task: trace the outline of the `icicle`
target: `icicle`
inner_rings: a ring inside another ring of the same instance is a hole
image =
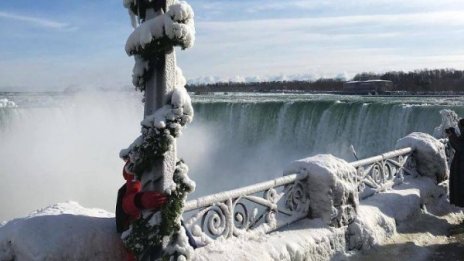
[[[128,8],[128,12],[130,17],[131,24],[134,29],[138,26],[138,23],[135,15],[130,8],[129,10]]]

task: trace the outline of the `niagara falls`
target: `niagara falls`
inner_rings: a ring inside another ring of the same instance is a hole
[[[458,43],[463,41],[464,7],[455,0],[435,1],[306,1],[158,0],[80,1],[76,2],[16,0],[0,2],[0,261],[87,260],[153,261],[158,260],[286,260],[290,261],[357,260],[464,260],[464,53]]]

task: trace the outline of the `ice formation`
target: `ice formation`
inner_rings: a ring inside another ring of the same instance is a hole
[[[179,1],[170,6],[168,11],[165,14],[159,15],[152,19],[147,20],[136,28],[127,39],[125,48],[126,52],[130,55],[142,52],[150,47],[151,48],[157,48],[162,47],[163,42],[169,42],[173,45],[177,45],[184,49],[192,47],[195,39],[195,29],[193,19],[194,14],[192,8],[185,1]]]
[[[188,94],[184,86],[185,84],[185,79],[182,74],[181,70],[177,67],[176,74],[176,88],[171,92],[170,96],[171,98],[169,104],[165,105],[159,109],[153,114],[148,116],[141,122],[142,128],[142,134],[126,149],[121,150],[120,155],[121,158],[130,158],[132,162],[136,164],[142,161],[146,153],[152,153],[161,156],[168,148],[163,147],[166,143],[171,144],[175,137],[177,137],[181,134],[181,130],[183,126],[191,122],[194,114],[190,96]],[[159,143],[160,146],[153,148],[153,151],[145,151],[146,148],[150,148],[153,140]]]
[[[457,134],[460,135],[460,130],[458,127],[459,115],[458,117],[457,113],[452,110],[446,109],[440,110],[440,112],[442,119],[442,121],[439,126],[434,129],[433,136],[438,139],[447,138],[445,131],[447,128],[454,127],[456,131]]]
[[[360,202],[356,219],[349,225],[338,228],[329,226],[321,219],[306,219],[293,224],[286,228],[269,234],[245,234],[240,237],[226,240],[220,239],[202,248],[196,249],[192,260],[313,260],[346,260],[346,257],[353,254],[352,250],[366,250],[381,244],[396,233],[399,226],[415,226],[418,216],[430,214],[423,209],[432,210],[437,215],[453,212],[462,219],[464,214],[457,209],[450,207],[446,198],[446,188],[437,185],[430,178],[407,176],[404,183],[389,191],[380,193]]]
[[[439,183],[446,180],[449,175],[449,170],[445,150],[445,145],[441,142],[430,135],[425,133],[414,132],[398,140],[396,144],[396,148],[412,147],[414,151],[413,156],[416,165],[415,168],[420,175],[432,178]]]
[[[149,62],[139,55],[134,55],[135,64],[134,64],[132,76],[132,81],[133,85],[139,89],[143,89],[144,86],[147,80],[145,75],[146,75],[150,68],[149,63]]]
[[[355,168],[345,161],[328,154],[323,154],[295,161],[284,171],[284,174],[292,174],[296,173],[305,175],[307,176],[306,185],[307,193],[309,193],[311,218],[321,218],[325,223],[338,226],[345,225],[353,221],[356,216],[356,212],[358,205],[358,192],[357,173]]]
[[[131,5],[132,5],[136,4],[136,0],[123,0],[123,3],[124,7],[128,9],[128,13],[130,18],[131,24],[134,27],[132,28],[136,28],[138,26],[138,22],[136,16],[136,15],[133,11],[131,7]]]
[[[0,98],[0,108],[13,108],[17,107],[16,103],[6,98],[2,98],[1,100]]]

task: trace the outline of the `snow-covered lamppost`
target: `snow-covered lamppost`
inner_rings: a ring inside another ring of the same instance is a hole
[[[126,246],[141,259],[152,248],[162,249],[164,257],[188,258],[192,250],[186,241],[184,229],[179,225],[184,201],[187,193],[194,189],[194,184],[187,176],[188,168],[183,162],[177,159],[175,138],[180,134],[181,128],[192,120],[193,112],[191,101],[184,86],[186,82],[181,71],[176,65],[174,46],[179,46],[183,49],[193,46],[195,32],[193,20],[193,11],[185,1],[167,0],[124,0],[124,6],[128,9],[134,29],[126,43],[125,49],[128,55],[134,56],[135,60],[133,71],[133,83],[136,88],[144,93],[144,118],[142,122],[142,134],[128,148],[121,151],[120,156],[131,163],[127,165],[128,170],[136,175],[137,179],[141,181],[143,191],[153,191],[167,194],[169,198],[168,203],[158,212],[143,210],[140,218],[131,225],[130,229],[123,233],[122,238]]]

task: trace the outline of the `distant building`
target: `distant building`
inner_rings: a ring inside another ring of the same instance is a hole
[[[356,94],[379,94],[386,93],[393,90],[393,82],[388,80],[369,80],[367,81],[353,81],[345,82],[343,85],[343,92],[347,93]]]

